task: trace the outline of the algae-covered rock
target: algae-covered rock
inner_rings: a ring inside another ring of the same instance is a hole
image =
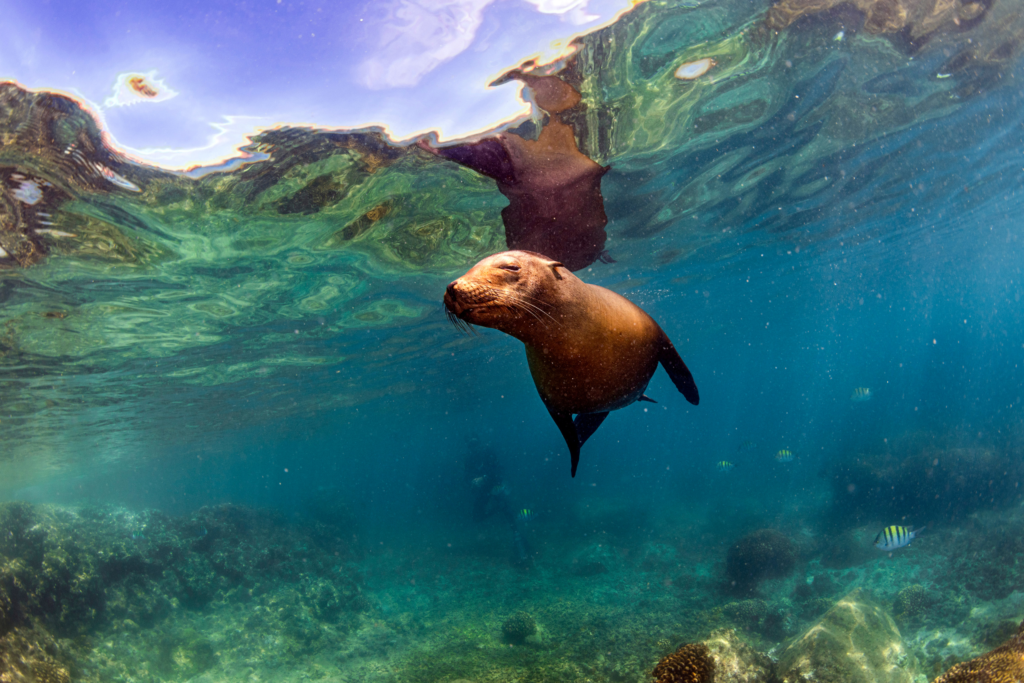
[[[766,579],[781,578],[791,573],[796,566],[797,554],[797,547],[788,537],[773,529],[760,529],[741,538],[729,548],[726,560],[726,577],[735,592],[746,593],[755,590],[760,582]]]
[[[703,641],[716,661],[715,683],[770,683],[776,680],[774,664],[768,656],[755,650],[743,642],[731,628],[713,631],[709,638]]]
[[[780,680],[784,683],[911,683],[917,680],[919,666],[915,657],[907,651],[895,623],[881,607],[869,599],[865,592],[858,588],[843,598],[816,623],[786,648],[779,661]]]
[[[14,683],[69,683],[72,679],[68,662],[70,658],[63,644],[38,625],[29,625],[13,629],[0,638],[0,681]]]

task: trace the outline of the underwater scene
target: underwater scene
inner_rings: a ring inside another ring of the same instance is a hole
[[[126,4],[95,1],[9,8],[0,44],[0,683],[652,683],[1005,683],[1024,680],[1024,241],[1024,5],[1017,0],[522,0],[230,3]]]

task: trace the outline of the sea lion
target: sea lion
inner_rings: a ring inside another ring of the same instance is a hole
[[[514,70],[492,85],[514,79],[524,82],[531,90],[534,103],[549,116],[536,140],[526,139],[512,132],[502,132],[477,142],[434,148],[423,138],[417,143],[420,148],[465,166],[495,180],[499,190],[510,202],[501,212],[508,248],[540,252],[555,258],[575,272],[599,260],[610,261],[605,251],[607,218],[601,191],[601,180],[608,170],[579,151],[572,127],[563,121],[561,115],[579,104],[582,98],[577,90],[556,76],[535,76]]]
[[[697,405],[700,399],[693,377],[666,334],[648,314],[627,299],[607,289],[582,282],[562,264],[538,253],[523,251],[509,251],[488,256],[448,286],[443,299],[448,316],[454,321],[498,329],[522,341],[537,390],[570,449],[572,477],[576,474],[581,446],[597,429],[609,412],[646,398],[643,394],[659,362],[663,365],[677,388],[691,404]]]

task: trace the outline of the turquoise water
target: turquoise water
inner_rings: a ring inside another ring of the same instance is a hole
[[[728,0],[698,5],[648,2],[584,37],[555,76],[580,94],[581,103],[549,116],[539,106],[504,132],[530,140],[560,120],[583,155],[609,169],[600,180],[606,251],[575,274],[628,297],[658,320],[692,371],[702,400],[692,407],[659,369],[645,392],[657,401],[615,410],[585,446],[573,479],[566,445],[538,398],[520,342],[491,329],[465,335],[448,322],[441,302],[446,285],[484,257],[510,247],[496,181],[383,131],[289,126],[254,132],[237,162],[185,173],[128,158],[80,100],[9,81],[0,88],[0,519],[0,663],[13,681],[649,681],[656,663],[683,643],[709,643],[720,677],[784,680],[928,680],[1009,640],[1023,617],[1020,477],[1024,468],[1021,183],[1024,178],[1020,45],[1024,22],[1014,3],[900,4],[902,15],[868,3],[814,12],[794,1],[769,7]],[[841,633],[844,609],[858,613],[872,637],[831,642],[807,656],[808,629]],[[886,552],[872,545],[890,524],[925,530],[910,545]],[[677,67],[706,58],[714,63],[693,81],[674,77]],[[871,673],[862,679],[841,656],[863,651]]]

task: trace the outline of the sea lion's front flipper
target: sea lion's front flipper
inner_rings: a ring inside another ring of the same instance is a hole
[[[580,414],[575,418],[574,423],[580,447],[582,447],[587,440],[597,429],[602,423],[609,413],[607,412]]]
[[[659,354],[658,359],[667,372],[677,388],[691,404],[698,405],[699,401],[698,390],[692,375],[669,339],[662,333],[662,344]]]
[[[571,457],[571,476],[575,477],[580,455],[580,450],[581,444],[577,434],[576,427],[573,422],[571,413],[559,412],[553,411],[549,409],[549,413],[562,434],[569,448]]]

